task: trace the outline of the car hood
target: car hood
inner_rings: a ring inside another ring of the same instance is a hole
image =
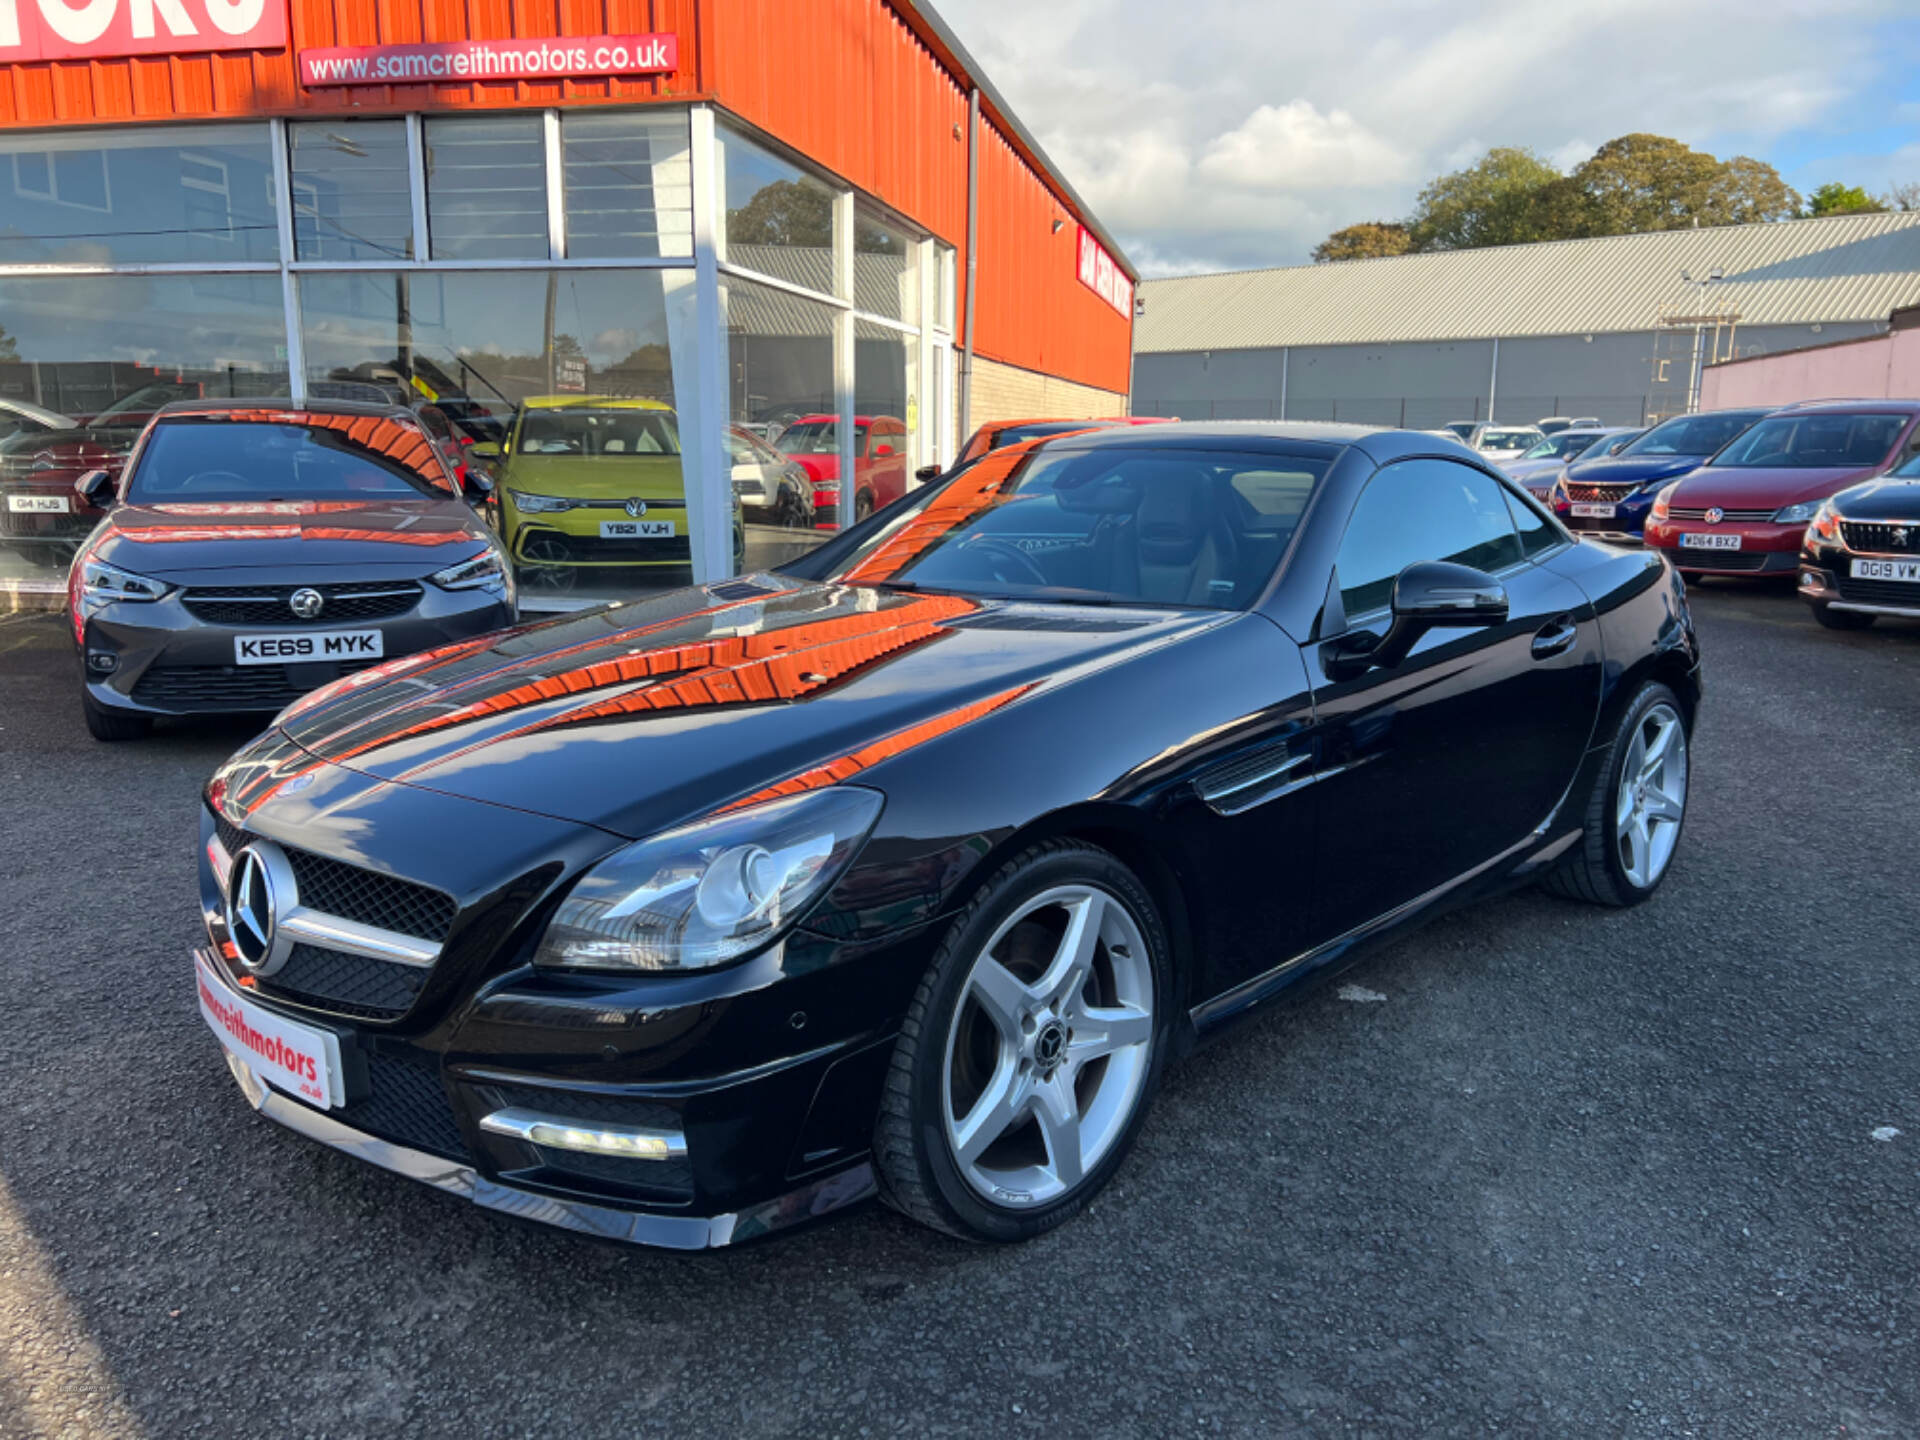
[[[683,499],[685,492],[680,456],[675,455],[583,457],[579,456],[515,454],[507,467],[501,483],[508,488],[543,495],[593,499],[641,498],[654,501]]]
[[[1543,476],[1549,476],[1563,468],[1566,462],[1558,458],[1549,457],[1533,460],[1517,460],[1504,463],[1502,469],[1513,479],[1524,482],[1531,481]]]
[[[1920,522],[1920,477],[1910,478],[1877,478],[1837,493],[1834,497],[1835,507],[1847,519]]]
[[[1867,477],[1872,471],[1864,467],[1779,468],[1724,468],[1703,467],[1687,478],[1672,500],[1692,508],[1713,507],[1754,510],[1779,507],[1824,498]]]
[[[1613,484],[1632,483],[1642,487],[1688,474],[1699,468],[1707,457],[1671,455],[1659,456],[1635,456],[1598,457],[1591,460],[1576,460],[1567,468],[1568,482]]]
[[[284,734],[315,757],[383,779],[595,826],[637,838],[772,789],[843,779],[1018,701],[1030,692],[1239,617],[1226,612],[1140,610],[1012,603],[788,581],[766,574],[713,589],[696,588],[507,632],[382,665],[322,690],[280,719]]]
[[[833,480],[838,478],[839,461],[837,455],[823,454],[798,454],[785,457],[801,467],[813,481]]]
[[[160,504],[115,508],[93,544],[92,557],[156,578],[179,580],[203,572],[248,568],[390,565],[424,576],[476,553],[488,543],[488,530],[463,502],[422,499],[384,498],[378,501]]]

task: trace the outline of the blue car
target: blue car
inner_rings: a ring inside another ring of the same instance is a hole
[[[1769,407],[1715,411],[1674,417],[1650,429],[1616,455],[1579,460],[1569,465],[1550,493],[1551,509],[1571,531],[1616,543],[1640,543],[1647,515],[1659,490],[1705,464],[1709,458],[1773,410]]]

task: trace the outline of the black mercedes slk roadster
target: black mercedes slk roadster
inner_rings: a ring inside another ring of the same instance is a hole
[[[1168,426],[1059,437],[1006,450],[911,494],[787,568],[466,640],[350,674],[296,702],[209,782],[202,819],[200,1005],[251,1105],[304,1135],[489,1208],[601,1236],[688,1249],[737,1242],[877,1194],[928,1226],[980,1240],[1018,1241],[1063,1222],[1121,1166],[1166,1067],[1210,1032],[1449,906],[1525,883],[1611,907],[1645,901],[1670,870],[1684,820],[1701,663],[1681,584],[1659,556],[1574,541],[1533,499],[1448,441],[1348,426]]]

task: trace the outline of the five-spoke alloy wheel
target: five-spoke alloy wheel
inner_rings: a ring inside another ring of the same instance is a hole
[[[913,1217],[968,1238],[1018,1241],[1060,1223],[1106,1182],[1138,1129],[1163,1059],[1163,1014],[1171,988],[1163,932],[1152,900],[1136,877],[1107,851],[1059,840],[1034,848],[1001,869],[956,921],[920,988],[902,1035],[875,1140],[884,1195]]]
[[[1586,806],[1582,840],[1546,878],[1546,887],[1567,897],[1615,907],[1634,905],[1652,896],[1670,868],[1684,824],[1689,792],[1689,722],[1675,693],[1665,685],[1651,681],[1640,688],[1620,718]]]

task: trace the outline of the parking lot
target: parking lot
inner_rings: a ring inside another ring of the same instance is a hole
[[[283,1133],[247,1110],[193,1006],[195,791],[248,727],[170,730],[143,744],[103,747],[85,737],[58,616],[0,621],[0,782],[5,784],[5,1023],[0,1025],[0,1435],[793,1434],[1533,1433],[1898,1436],[1920,1431],[1920,891],[1912,865],[1920,789],[1920,622],[1830,635],[1790,595],[1719,584],[1695,592],[1709,675],[1687,834],[1670,882],[1650,906],[1612,915],[1526,893],[1442,920],[1296,1003],[1255,1019],[1175,1071],[1119,1181],[1079,1220],[1021,1250],[970,1249],[872,1207],[770,1243],[696,1257],[617,1249],[507,1221]]]

